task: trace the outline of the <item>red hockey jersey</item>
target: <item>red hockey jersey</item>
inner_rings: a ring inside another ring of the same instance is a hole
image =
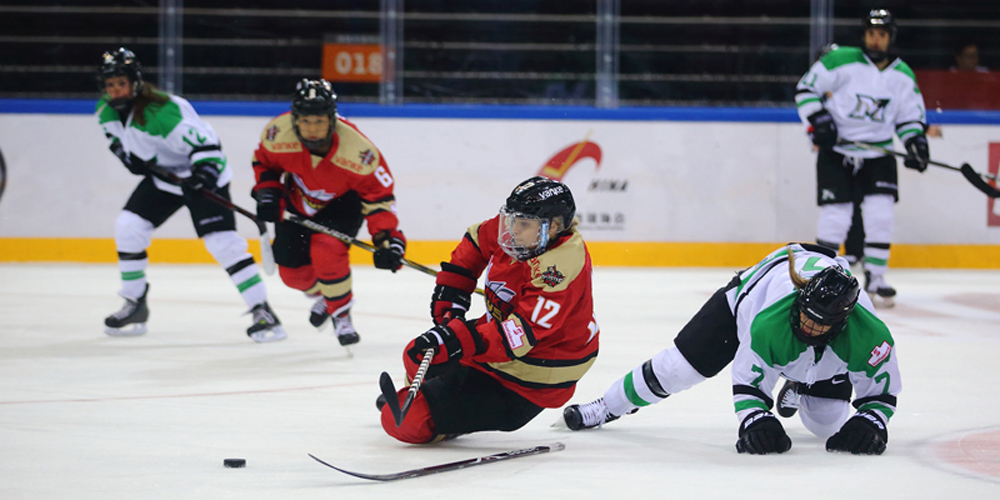
[[[476,321],[476,329],[484,344],[477,354],[463,357],[460,362],[491,375],[503,385],[541,407],[556,408],[568,401],[574,392],[576,383],[595,362],[598,352],[599,328],[593,314],[591,258],[581,234],[575,229],[560,238],[543,254],[523,262],[513,259],[501,249],[497,241],[500,221],[499,217],[471,226],[459,246],[453,251],[450,262],[469,270],[476,276],[486,273],[485,293],[488,312]]]
[[[253,166],[258,184],[265,180],[277,180],[282,172],[287,173],[284,185],[291,203],[295,210],[308,217],[313,216],[331,201],[353,190],[359,194],[362,202],[362,213],[366,218],[370,234],[374,235],[382,230],[395,229],[398,225],[393,187],[394,180],[382,155],[375,145],[350,122],[338,116],[330,152],[324,157],[312,155],[298,139],[292,127],[291,113],[287,112],[273,119],[265,128],[254,156]]]

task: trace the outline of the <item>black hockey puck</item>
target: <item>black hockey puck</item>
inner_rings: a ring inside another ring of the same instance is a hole
[[[244,468],[246,465],[246,460],[241,458],[226,458],[223,463],[226,468]]]

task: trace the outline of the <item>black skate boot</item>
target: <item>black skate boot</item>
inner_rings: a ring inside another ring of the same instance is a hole
[[[894,298],[898,292],[886,282],[883,275],[874,275],[869,271],[865,271],[865,289],[875,305],[879,307],[890,308],[894,306]]]
[[[109,316],[105,320],[105,333],[111,336],[138,336],[147,333],[146,323],[149,316],[149,312],[146,301],[149,288],[148,282],[142,296],[137,299],[131,299],[127,298],[122,308],[117,312]]]
[[[261,343],[279,341],[287,338],[287,334],[281,325],[280,321],[270,308],[266,301],[253,307],[249,312],[253,317],[253,323],[247,330],[247,335],[256,342]]]
[[[336,316],[332,316],[335,333],[341,346],[347,346],[359,343],[360,337],[353,325],[349,309]]]
[[[781,417],[786,418],[792,417],[798,411],[800,396],[799,391],[800,383],[787,380],[779,392],[777,398],[777,412]]]
[[[574,404],[566,407],[563,413],[564,420],[568,428],[574,431],[604,426],[602,425],[620,418],[612,413],[611,415],[602,397],[592,402],[581,405]]]
[[[315,328],[320,328],[330,316],[330,314],[327,310],[326,299],[322,296],[320,296],[311,309],[309,321]]]

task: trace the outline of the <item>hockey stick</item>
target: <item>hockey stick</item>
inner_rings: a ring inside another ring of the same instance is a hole
[[[318,462],[337,471],[362,479],[385,482],[426,476],[439,473],[462,469],[478,465],[482,465],[517,458],[537,455],[564,450],[566,446],[559,441],[551,444],[507,451],[495,454],[468,459],[395,473],[385,474],[369,474],[349,471],[330,464],[311,454],[308,455]]]
[[[325,226],[310,219],[301,217],[285,210],[283,216],[284,220],[292,222],[317,232],[331,236],[348,244],[353,245],[372,253],[376,252],[377,248],[373,245]],[[401,263],[407,266],[431,276],[437,276],[438,271],[405,258],[401,258]],[[474,291],[482,296],[484,294],[483,290],[478,288]]]
[[[1000,190],[989,184],[984,178],[997,182],[997,176],[992,174],[979,172],[973,169],[968,163],[963,163],[962,167],[957,167],[944,163],[932,160],[928,160],[928,164],[961,172],[966,179],[976,188],[991,198],[996,198],[1000,197]],[[905,158],[910,158],[909,154],[892,150],[878,146],[857,141],[842,141],[837,145],[851,145],[864,149],[889,155],[893,155]]]
[[[257,219],[256,215],[234,204],[229,200],[215,192],[208,189],[203,188],[197,191],[207,199],[230,210],[245,216],[255,223],[260,233],[260,246],[262,261],[262,266],[266,274],[273,275],[276,269],[273,253],[269,236],[265,223]],[[184,183],[184,179],[158,165],[150,165],[151,170],[158,176],[168,181],[178,185]]]
[[[429,367],[435,354],[434,349],[428,349],[424,352],[424,356],[418,369],[415,373],[402,407],[399,406],[398,399],[395,388],[390,375],[386,372],[383,372],[380,377],[380,389],[393,416],[396,427],[400,426],[417,394]]]

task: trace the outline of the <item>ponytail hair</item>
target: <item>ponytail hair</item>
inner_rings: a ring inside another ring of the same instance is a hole
[[[808,279],[802,277],[795,269],[795,254],[792,249],[792,245],[790,243],[786,248],[788,255],[789,274],[792,282],[796,289],[803,289],[809,281]]]
[[[134,101],[134,108],[133,119],[140,125],[146,126],[146,121],[145,112],[147,105],[151,103],[162,104],[169,102],[170,98],[168,94],[159,90],[155,86],[148,82],[143,82],[139,94]]]

